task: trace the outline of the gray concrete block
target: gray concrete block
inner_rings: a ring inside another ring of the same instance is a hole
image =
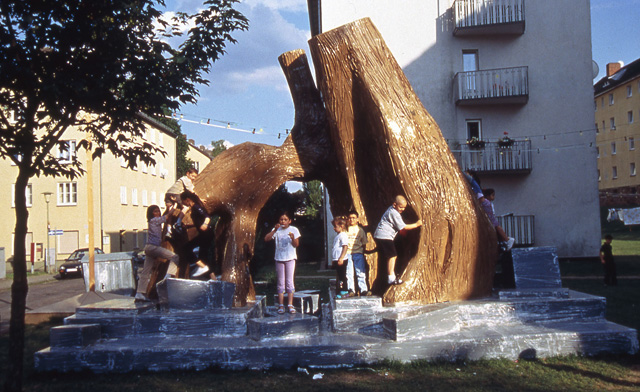
[[[235,290],[235,284],[223,281],[202,281],[168,278],[167,280],[167,289],[170,309],[196,310],[201,309],[230,309],[233,305],[233,298]]]
[[[517,289],[550,288],[561,288],[561,281],[560,272],[557,254],[555,247],[536,247],[534,248],[515,248],[511,250],[512,254],[514,271],[515,284]]]
[[[249,337],[255,340],[260,340],[272,338],[289,338],[299,336],[307,336],[317,335],[319,331],[320,320],[316,317],[311,315],[296,313],[298,314],[285,314],[272,317],[256,318],[247,320],[247,326]]]
[[[565,288],[535,288],[531,289],[507,289],[499,291],[498,295],[501,300],[517,299],[560,298],[569,298],[569,289]]]
[[[308,314],[319,315],[319,302],[320,296],[318,291],[306,290],[308,291],[300,291],[294,293],[293,304],[297,311],[301,313]],[[279,304],[278,294],[274,294],[274,304]],[[285,305],[287,302],[287,298],[288,294],[285,294],[284,299]]]
[[[62,347],[84,347],[94,343],[101,338],[101,327],[97,324],[79,324],[75,325],[69,325],[57,326],[50,329],[50,346],[54,349]]]

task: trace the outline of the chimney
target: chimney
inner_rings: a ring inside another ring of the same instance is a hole
[[[188,143],[195,146],[195,142],[194,139],[188,139]]]
[[[614,63],[608,63],[606,67],[607,77],[611,77],[612,76],[620,70],[623,65],[623,62],[621,61]]]

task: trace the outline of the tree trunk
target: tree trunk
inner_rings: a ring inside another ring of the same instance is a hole
[[[286,181],[320,179],[331,189],[346,189],[339,182],[346,184],[338,167],[329,136],[325,113],[320,96],[313,82],[306,58],[302,50],[284,53],[279,60],[289,84],[296,110],[295,122],[290,135],[280,147],[248,143],[235,146],[217,156],[200,174],[195,182],[196,193],[202,198],[209,213],[220,216],[215,244],[222,268],[222,279],[236,284],[235,306],[243,306],[247,301],[256,298],[249,270],[249,262],[253,255],[258,214],[271,195]],[[332,201],[346,210],[350,204],[349,194],[332,193]]]
[[[378,265],[375,253],[368,255],[371,279],[383,274],[383,279],[376,279],[372,288],[389,304],[400,302],[430,303],[478,297],[490,294],[497,250],[496,233],[472,194],[436,123],[425,110],[373,24],[367,18],[314,37],[310,42],[322,98],[313,83],[303,50],[282,54],[280,61],[290,87],[296,111],[295,122],[291,136],[279,147],[246,143],[227,150],[206,167],[196,181],[196,189],[210,212],[221,216],[222,231],[216,240],[222,252],[223,279],[237,284],[236,305],[241,305],[254,296],[248,264],[253,252],[258,212],[279,186],[287,180],[321,180],[329,191],[334,215],[346,214],[351,208],[359,212],[362,222],[372,233],[383,213],[399,194],[407,197],[410,203],[404,217],[409,223],[421,218],[425,225],[401,237],[398,264],[404,285],[388,288],[383,265]]]
[[[375,225],[397,195],[405,195],[409,204],[404,218],[409,223],[421,218],[424,226],[410,233],[402,243],[407,265],[401,276],[405,284],[391,287],[383,294],[385,303],[408,302],[430,303],[471,298],[490,294],[497,250],[495,231],[469,190],[465,180],[436,123],[424,108],[377,30],[369,19],[363,19],[314,37],[310,41],[310,48],[331,127],[331,134],[341,166],[347,168],[350,195],[363,220]],[[378,278],[377,287],[385,285]]]
[[[24,355],[25,318],[26,300],[28,289],[26,258],[26,241],[28,214],[26,203],[25,191],[30,177],[26,169],[21,164],[15,186],[15,205],[16,221],[14,239],[14,258],[12,264],[14,277],[12,286],[10,330],[9,349],[9,360],[4,388],[5,391],[22,391]]]

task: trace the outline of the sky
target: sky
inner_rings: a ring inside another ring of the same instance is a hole
[[[234,33],[237,44],[228,46],[226,54],[214,64],[208,77],[210,86],[201,86],[197,105],[185,105],[175,117],[180,120],[183,132],[198,145],[210,145],[212,141],[226,140],[233,145],[248,141],[273,145],[280,145],[286,136],[286,130],[293,126],[294,110],[287,84],[278,62],[278,55],[290,50],[303,49],[308,53],[307,41],[310,35],[306,0],[243,0],[237,7],[250,21],[249,31]],[[594,83],[604,76],[607,63],[621,61],[626,64],[640,58],[640,0],[591,0],[592,48],[592,58],[597,64],[600,71]],[[191,12],[202,4],[202,0],[166,0],[167,10]]]

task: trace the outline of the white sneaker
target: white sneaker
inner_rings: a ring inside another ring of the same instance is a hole
[[[209,270],[208,266],[202,267],[198,266],[198,268],[194,271],[191,273],[191,277],[198,277],[203,275],[208,272],[209,272]]]
[[[507,242],[506,243],[506,250],[509,251],[513,246],[515,242],[515,239],[511,237],[509,237]]]
[[[136,293],[134,300],[134,302],[138,303],[143,302],[150,302],[150,299],[145,296],[144,294],[140,293]]]

